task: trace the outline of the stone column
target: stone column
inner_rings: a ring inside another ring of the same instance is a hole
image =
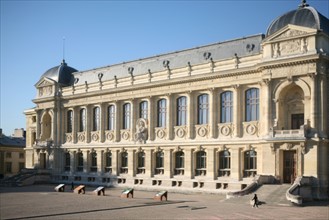
[[[121,119],[122,114],[122,110],[121,103],[117,102],[114,103],[115,109],[115,125],[114,132],[115,138],[114,138],[116,142],[119,142],[120,140],[120,131],[122,124]]]
[[[112,153],[112,175],[117,176],[119,175],[118,168],[118,160],[119,162],[118,158],[119,154],[118,150],[113,150],[111,151]]]
[[[89,157],[90,159],[89,152],[90,154],[89,150],[82,150],[83,156],[83,172],[85,173],[89,173]]]
[[[164,177],[167,178],[172,178],[173,173],[172,172],[172,149],[165,149],[164,152]]]
[[[128,152],[128,174],[133,177],[136,175],[135,168],[135,158],[136,150],[132,149],[130,149],[126,152]]]
[[[268,79],[264,79],[262,85],[261,97],[262,97],[260,104],[261,104],[260,109],[260,115],[259,119],[263,127],[261,134],[264,135],[268,136],[269,134],[270,123],[272,122],[271,115],[271,87],[270,80]]]
[[[209,88],[209,116],[208,120],[209,128],[209,138],[214,138],[216,135],[217,120],[216,103],[215,99],[216,99],[215,91],[212,87],[210,90]]]
[[[106,104],[102,103],[100,105],[100,135],[99,133],[100,137],[100,141],[102,144],[105,140],[105,129],[107,120],[106,113],[107,110],[105,105]]]
[[[311,79],[311,104],[310,102],[311,109],[311,115],[310,113],[311,119],[310,123],[311,127],[316,129],[317,123],[317,118],[318,114],[316,106],[317,104],[316,99],[318,98],[316,97],[317,91],[317,80],[316,73],[311,73],[309,75]]]
[[[240,135],[240,129],[242,120],[241,119],[242,111],[241,113],[240,100],[240,92],[239,85],[234,85],[233,88],[234,88],[233,95],[233,124],[235,129],[234,130],[234,137],[239,137]]]
[[[104,173],[104,151],[102,150],[98,150],[96,151],[97,155],[97,173],[101,175]]]
[[[194,178],[194,174],[193,170],[194,168],[193,166],[194,162],[193,164],[194,158],[193,159],[194,150],[192,149],[188,149],[184,150],[184,157],[185,171],[184,176],[185,176],[190,179]]]
[[[212,179],[213,180],[217,177],[216,166],[217,162],[215,157],[216,153],[215,154],[215,149],[211,148],[208,148],[207,151],[207,164],[206,162],[207,168],[207,177]]]
[[[194,96],[192,92],[187,92],[187,121],[188,135],[187,135],[189,139],[193,139],[194,137],[194,128],[195,124],[194,119],[194,109],[195,111],[194,102]]]
[[[79,123],[78,125],[79,119],[78,108],[76,107],[74,107],[72,111],[73,111],[73,117],[72,132],[72,143],[77,143],[77,132],[80,130],[78,130],[79,128],[78,127]]]
[[[136,106],[136,100],[134,99],[132,99],[130,103],[131,103],[130,116],[130,128],[131,136],[130,140],[133,141],[134,141],[134,135],[136,131],[136,122],[137,118],[136,117],[138,107],[137,109]]]
[[[242,170],[241,172],[242,167],[241,153],[241,149],[237,148],[233,148],[229,150],[229,151],[231,155],[231,173],[230,177],[237,180],[241,180],[241,176]]]
[[[36,138],[38,141],[41,137],[41,115],[42,111],[38,110],[36,112]]]
[[[92,120],[91,122],[92,118],[92,110],[90,105],[87,105],[86,108],[86,132],[85,130],[86,134],[86,143],[90,143],[91,139],[90,135],[92,123],[91,124]]]
[[[154,140],[154,122],[156,121],[154,117],[154,99],[153,97],[149,97],[148,100],[148,139],[152,141]]]
[[[173,139],[173,111],[172,98],[171,94],[167,94],[166,98],[167,102],[167,106],[166,119],[166,127],[168,134],[168,139],[171,140]]]
[[[148,177],[152,177],[153,175],[153,167],[152,160],[153,150],[151,149],[145,149],[145,175]]]
[[[70,173],[72,176],[75,172],[75,156],[76,152],[74,151],[69,151],[70,157]]]

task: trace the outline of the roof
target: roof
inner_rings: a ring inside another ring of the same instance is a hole
[[[41,77],[42,78],[44,77],[49,78],[60,84],[61,84],[64,86],[66,86],[70,84],[72,80],[72,73],[75,72],[79,71],[67,65],[67,62],[66,64],[64,59],[63,62],[59,65],[52,68],[46,71]]]
[[[102,81],[113,80],[115,76],[117,79],[127,77],[131,73],[136,76],[148,73],[150,71],[151,73],[166,70],[167,66],[171,69],[186,67],[190,64],[191,66],[201,64],[209,63],[211,59],[214,61],[228,59],[232,59],[236,55],[239,57],[251,56],[260,53],[260,44],[264,37],[263,33],[251,36],[232,40],[184,50],[154,56],[142,59],[131,61],[90,70],[73,73],[75,79],[74,81],[75,85],[80,85],[86,83],[84,82],[91,83],[98,82],[101,75]]]
[[[25,138],[19,137],[11,137],[3,135],[0,138],[0,146],[7,147],[19,147],[24,148],[26,146],[26,142]]]
[[[301,5],[300,5],[298,9],[290,11],[280,16],[274,20],[272,21],[267,30],[266,36],[267,36],[271,35],[284,27],[289,24],[317,29],[318,30],[320,30],[329,35],[329,20],[315,9],[313,7],[309,7],[305,2]]]

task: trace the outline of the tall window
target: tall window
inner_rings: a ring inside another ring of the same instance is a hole
[[[64,170],[66,171],[70,171],[70,164],[71,166],[70,159],[70,153],[65,153],[65,165]]]
[[[92,152],[91,155],[91,163],[90,172],[97,172],[97,154],[96,152]]]
[[[155,174],[164,174],[164,155],[163,151],[159,151],[157,152],[156,153],[156,165]]]
[[[112,170],[112,154],[111,152],[107,152],[105,156],[106,158],[105,165],[106,163],[105,172],[110,172],[111,174]]]
[[[148,105],[147,101],[143,101],[141,102],[139,108],[140,106],[140,113],[139,117],[142,118],[147,119],[148,117]]]
[[[244,176],[247,177],[256,175],[257,171],[257,152],[253,150],[249,150],[251,151],[246,151],[244,154]]]
[[[78,158],[77,163],[77,170],[78,172],[82,172],[83,170],[83,156],[82,152],[78,152],[80,153],[77,153],[77,160]]]
[[[127,103],[123,105],[123,129],[129,129],[130,127],[130,119],[131,115],[130,117],[131,112],[130,107],[130,103]]]
[[[108,115],[108,119],[107,128],[109,130],[114,130],[115,116],[115,109],[114,105],[110,105],[109,107],[108,105],[108,112],[107,110]]]
[[[230,174],[230,162],[231,156],[229,151],[228,150],[224,150],[219,153],[219,162],[220,160],[219,169],[219,176],[229,176]]]
[[[225,123],[232,122],[233,120],[233,93],[230,91],[225,92],[221,93],[220,98],[221,96],[221,107],[220,105],[221,111],[221,116],[220,121],[221,123]]]
[[[207,94],[203,94],[199,96],[198,97],[198,124],[208,124],[208,109],[209,107],[208,96]]]
[[[204,151],[198,151],[196,154],[196,175],[198,176],[202,175],[206,175],[206,152]]]
[[[74,111],[71,110],[67,111],[67,133],[71,133],[72,132],[73,120],[73,112]]]
[[[93,110],[93,131],[97,131],[100,130],[100,109],[99,107],[95,107]]]
[[[186,125],[187,111],[187,100],[185,96],[184,96],[177,98],[177,121],[176,125],[179,126]]]
[[[246,121],[257,121],[259,118],[259,89],[255,88],[251,88],[246,91]]]
[[[145,173],[145,154],[142,150],[141,152],[138,152],[138,163],[137,172],[138,174]]]
[[[158,101],[157,111],[158,113],[158,123],[157,127],[166,127],[166,99],[162,99]]]
[[[80,121],[80,127],[79,131],[81,132],[86,130],[86,109],[84,108],[80,110],[80,118],[79,123]]]
[[[12,173],[12,163],[10,162],[6,162],[6,173]]]
[[[128,173],[128,153],[126,152],[122,152],[121,155],[121,173]]]
[[[179,151],[175,153],[175,175],[184,175],[184,152],[180,151]]]

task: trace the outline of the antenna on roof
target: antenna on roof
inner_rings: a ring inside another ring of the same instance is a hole
[[[63,63],[65,63],[65,38],[63,35]]]

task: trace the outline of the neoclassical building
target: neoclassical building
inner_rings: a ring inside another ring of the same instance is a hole
[[[329,164],[328,126],[329,122],[328,82],[329,68],[329,20],[303,1],[299,7],[273,20],[264,35],[260,34],[122,63],[81,71],[68,66],[64,59],[61,64],[46,71],[35,85],[37,92],[34,108],[25,111],[27,122],[26,167],[47,170],[51,173],[51,181],[56,182],[113,186],[126,186],[144,189],[164,189],[218,192],[240,190],[252,182],[255,176],[268,176],[280,183],[292,183],[298,176],[311,178],[313,194],[319,197],[328,188]]]

